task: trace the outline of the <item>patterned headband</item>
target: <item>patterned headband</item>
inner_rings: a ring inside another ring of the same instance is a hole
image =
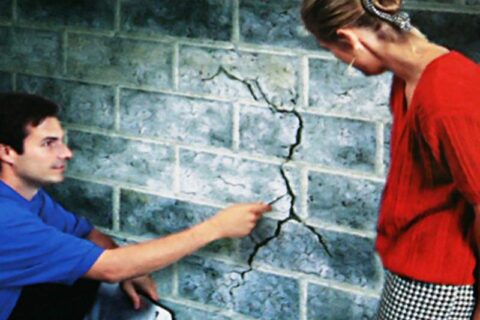
[[[399,12],[395,14],[390,14],[380,10],[375,7],[372,0],[362,0],[362,4],[365,10],[371,14],[381,19],[393,24],[403,31],[411,31],[412,27],[408,13],[404,12]]]

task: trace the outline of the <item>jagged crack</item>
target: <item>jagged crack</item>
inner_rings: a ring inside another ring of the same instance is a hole
[[[290,197],[290,205],[289,214],[285,219],[278,221],[274,234],[255,244],[254,248],[248,259],[248,269],[240,273],[241,279],[236,285],[231,287],[229,291],[231,297],[233,298],[235,289],[239,288],[245,280],[245,275],[253,270],[253,262],[260,249],[265,246],[271,241],[279,236],[283,225],[291,220],[299,222],[311,231],[317,238],[319,242],[329,256],[332,256],[324,239],[313,227],[306,224],[296,212],[295,205],[297,199],[292,186],[284,166],[292,160],[296,150],[301,145],[304,126],[303,119],[298,111],[292,108],[291,110],[281,108],[270,99],[262,88],[257,79],[243,79],[233,74],[222,66],[220,66],[216,73],[210,77],[202,79],[204,81],[210,81],[222,74],[232,80],[242,83],[249,91],[253,98],[257,101],[261,98],[266,102],[273,113],[280,113],[293,114],[297,119],[299,124],[295,136],[295,142],[289,146],[288,153],[280,167],[280,174],[285,183],[287,189],[287,193]],[[284,196],[279,196],[275,201]]]

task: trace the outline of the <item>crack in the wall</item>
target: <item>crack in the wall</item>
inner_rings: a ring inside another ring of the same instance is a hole
[[[263,89],[257,79],[243,79],[231,73],[222,66],[220,66],[216,73],[210,77],[202,79],[204,81],[209,81],[223,74],[231,80],[242,83],[249,91],[256,102],[262,99],[268,104],[270,110],[274,113],[280,113],[293,114],[297,119],[299,124],[295,136],[295,142],[289,146],[288,153],[280,167],[280,173],[286,185],[287,193],[290,197],[290,205],[289,214],[285,219],[278,221],[274,234],[255,244],[254,248],[248,259],[248,269],[240,273],[241,281],[229,289],[230,297],[234,298],[234,290],[240,288],[244,282],[246,274],[253,270],[253,262],[260,249],[265,246],[271,241],[279,236],[283,225],[291,220],[299,222],[314,234],[325,251],[331,257],[332,255],[324,239],[313,227],[308,225],[296,212],[295,203],[297,199],[292,186],[285,169],[285,165],[292,161],[296,148],[300,146],[302,142],[302,137],[304,126],[303,118],[298,111],[293,108],[290,110],[282,109],[272,101],[268,97]],[[275,201],[284,196],[279,196]]]

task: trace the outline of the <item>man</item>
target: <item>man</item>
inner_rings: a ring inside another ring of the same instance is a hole
[[[175,262],[205,245],[220,238],[245,236],[250,233],[263,213],[272,209],[269,205],[257,203],[234,205],[221,211],[213,217],[187,230],[162,238],[118,248],[111,238],[95,229],[88,221],[65,210],[42,190],[42,186],[63,181],[67,161],[72,157],[72,151],[63,143],[64,133],[57,117],[57,105],[38,96],[12,93],[0,95],[0,319],[82,319],[91,307],[100,281],[120,282],[136,308],[140,307],[140,291],[154,300],[158,299],[154,283],[148,274]]]

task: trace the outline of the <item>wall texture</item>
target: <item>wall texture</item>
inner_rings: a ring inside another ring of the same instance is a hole
[[[79,0],[75,1],[25,0],[0,0],[0,90],[28,91],[44,95],[63,105],[61,117],[67,130],[69,143],[75,151],[66,182],[51,190],[67,208],[88,217],[97,225],[123,242],[139,241],[181,230],[210,216],[226,204],[238,201],[271,200],[287,193],[248,239],[220,241],[170,267],[155,274],[163,301],[175,310],[178,319],[260,319],[264,320],[349,319],[370,319],[375,311],[384,273],[373,249],[378,204],[388,165],[390,119],[387,104],[390,74],[368,79],[357,72],[350,73],[328,53],[319,48],[299,22],[299,0]],[[410,1],[406,3],[415,24],[434,40],[459,50],[480,61],[480,0],[439,1]]]

